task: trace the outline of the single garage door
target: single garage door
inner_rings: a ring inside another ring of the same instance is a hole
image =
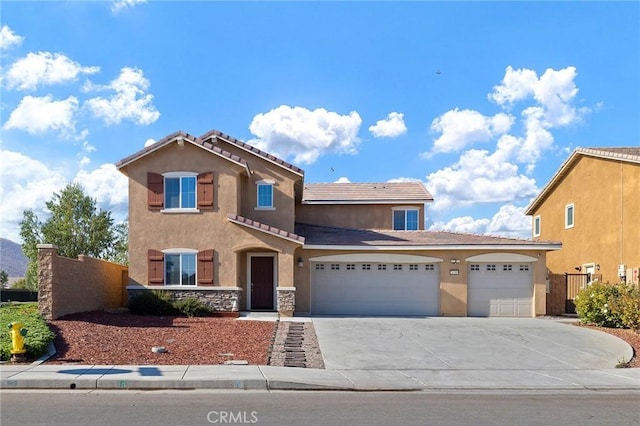
[[[468,290],[468,316],[479,316],[532,317],[533,280],[531,264],[525,263],[470,263]]]
[[[311,264],[311,313],[316,314],[392,315],[419,315],[432,316],[439,315],[439,274],[437,264],[377,263],[356,262],[352,263],[340,262],[327,263],[315,262]]]

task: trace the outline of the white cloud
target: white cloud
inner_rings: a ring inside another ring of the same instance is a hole
[[[128,181],[125,175],[119,172],[113,164],[104,164],[92,171],[80,170],[73,181],[82,185],[86,189],[86,194],[97,200],[98,204],[102,205],[111,206],[121,205],[127,202],[128,198]]]
[[[24,37],[16,35],[6,24],[0,30],[0,50],[5,50],[14,46],[20,45],[24,39]]]
[[[416,178],[404,177],[399,177],[397,178],[393,178],[386,181],[390,183],[399,182],[420,182],[421,180]]]
[[[505,151],[498,150],[490,156],[487,150],[469,150],[460,157],[459,161],[453,164],[428,175],[426,186],[434,197],[434,201],[429,207],[437,211],[442,211],[455,206],[466,206],[486,202],[509,202],[515,199],[533,197],[538,191],[535,180],[518,173],[518,166],[505,160]]]
[[[575,82],[577,71],[575,67],[571,66],[559,70],[547,69],[542,76],[538,78],[537,74],[534,70],[524,69],[515,70],[510,66],[506,68],[505,75],[500,85],[494,87],[494,91],[487,96],[499,105],[511,108],[515,102],[531,99],[536,102],[535,106],[539,111],[538,117],[546,128],[565,126],[578,122],[591,110],[587,108],[577,108],[573,103],[578,92]]]
[[[112,4],[111,9],[113,13],[118,13],[123,10],[125,9],[132,8],[139,4],[146,3],[147,0],[116,0],[112,2]]]
[[[85,85],[85,91],[108,90],[116,92],[108,98],[98,97],[87,100],[85,104],[93,113],[97,117],[103,119],[107,125],[118,124],[124,119],[140,125],[148,125],[154,122],[159,118],[160,114],[152,103],[154,96],[146,92],[150,85],[149,80],[145,78],[142,71],[135,68],[126,67],[121,69],[120,75],[108,85],[104,86],[89,84]]]
[[[510,204],[502,206],[491,219],[483,218],[474,218],[470,216],[455,217],[446,222],[435,222],[430,226],[429,230],[434,231],[444,231],[462,233],[482,234],[518,238],[531,238],[531,219],[524,214],[524,207],[517,207]]]
[[[351,181],[346,177],[341,177],[334,182],[335,183],[351,183]]]
[[[514,118],[507,114],[499,113],[492,117],[487,117],[476,111],[472,110],[463,110],[453,109],[434,119],[431,125],[431,130],[442,134],[434,142],[433,152],[457,152],[468,146],[478,142],[486,142],[509,131],[514,122]]]
[[[151,138],[150,138],[146,140],[144,146],[145,148],[148,147],[153,144],[157,141]]]
[[[0,150],[0,175],[2,183],[0,190],[0,235],[13,241],[20,242],[19,231],[19,223],[23,218],[23,210],[33,209],[40,218],[44,214],[45,202],[50,200],[53,193],[61,190],[66,185],[66,180],[62,171],[48,166],[41,162],[20,153],[6,150]]]
[[[31,134],[41,134],[51,130],[59,131],[64,135],[72,134],[75,130],[75,124],[74,117],[78,109],[78,100],[72,96],[64,100],[58,101],[54,101],[51,96],[39,97],[25,96],[21,101],[17,108],[10,114],[9,118],[3,127],[5,130],[16,129],[23,130]]]
[[[112,212],[114,219],[122,220],[126,215],[128,196],[128,185],[127,178],[117,170],[113,164],[104,164],[94,170],[79,170],[73,179],[68,178],[74,174],[67,167],[54,167],[20,153],[6,150],[0,150],[0,213],[0,236],[19,243],[19,223],[23,218],[23,210],[32,209],[41,220],[46,220],[48,213],[44,204],[51,199],[54,193],[59,193],[71,180],[79,183],[84,187],[86,195],[96,199],[99,207]]]
[[[11,65],[5,76],[7,87],[11,89],[16,88],[22,90],[31,90],[35,89],[39,86],[58,84],[76,79],[79,75],[84,74],[88,75],[99,72],[100,68],[96,66],[89,67],[85,67],[61,54],[46,52],[39,52],[37,53],[30,53],[25,57],[18,60]]]
[[[370,126],[369,130],[374,137],[385,137],[394,138],[408,132],[403,118],[404,114],[396,112],[392,112],[388,114],[386,119],[377,121],[375,125]]]
[[[316,161],[318,157],[327,152],[350,153],[356,152],[360,141],[357,135],[362,121],[358,113],[354,111],[347,115],[343,115],[320,108],[312,111],[302,107],[291,107],[284,104],[266,113],[255,115],[248,129],[258,138],[247,142],[266,151],[285,158],[293,156],[294,162],[310,164]]]

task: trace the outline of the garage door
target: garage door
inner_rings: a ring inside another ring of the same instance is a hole
[[[330,263],[314,262],[311,266],[311,313],[317,314],[395,315],[439,315],[439,274],[437,264],[418,264],[370,263],[362,262],[348,263],[344,262]]]
[[[532,317],[532,303],[533,289],[532,268],[531,264],[509,263],[470,263],[468,290],[468,316],[475,316]]]

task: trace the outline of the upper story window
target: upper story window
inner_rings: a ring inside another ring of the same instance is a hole
[[[535,237],[539,237],[541,233],[541,217],[538,215],[534,217],[533,222],[533,236]]]
[[[566,229],[575,227],[574,226],[574,204],[572,203],[565,206],[565,227]]]
[[[419,210],[411,208],[412,209],[407,208],[407,209],[401,208],[403,209],[393,209],[393,230],[407,231],[418,230],[418,218]]]
[[[181,213],[185,212],[190,213],[214,209],[214,172],[208,172],[200,173],[182,171],[178,172],[168,172],[161,174],[151,172],[147,173],[147,204],[149,210],[169,213],[176,212]]]
[[[257,182],[257,209],[274,209],[273,200],[273,191],[274,181],[263,180]]]
[[[192,173],[175,176],[174,173],[164,174],[164,209],[196,209],[196,174]]]

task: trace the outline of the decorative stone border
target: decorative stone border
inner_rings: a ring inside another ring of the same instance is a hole
[[[294,315],[295,307],[295,287],[277,287],[277,301],[278,313],[283,316],[287,317],[291,317]]]
[[[220,287],[181,288],[157,286],[151,286],[147,287],[141,286],[127,286],[127,292],[129,300],[141,293],[148,291],[158,290],[167,292],[171,294],[172,299],[176,300],[191,297],[197,298],[210,307],[214,314],[224,316],[239,317],[239,305],[242,289],[238,287]]]

